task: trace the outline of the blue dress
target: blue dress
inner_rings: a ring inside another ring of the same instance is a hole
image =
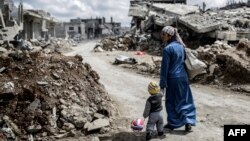
[[[184,62],[185,58],[185,54],[183,46],[178,42],[176,40],[172,40],[165,48],[164,47],[161,67],[160,78],[160,87],[162,88],[166,88],[166,99],[165,104],[167,113],[167,117],[168,125],[174,128],[178,128],[186,124],[190,124],[194,126],[196,122],[196,110],[193,99],[192,93],[189,85],[188,76],[186,71]]]

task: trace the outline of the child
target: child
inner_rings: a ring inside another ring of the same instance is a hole
[[[154,128],[155,124],[157,129],[158,135],[159,136],[163,136],[163,117],[161,112],[162,110],[162,99],[163,95],[160,92],[160,87],[154,82],[150,82],[148,86],[148,91],[151,96],[147,99],[143,115],[144,119],[145,118],[149,117],[148,122],[146,128],[146,140],[150,140],[152,138],[152,134],[154,130]]]

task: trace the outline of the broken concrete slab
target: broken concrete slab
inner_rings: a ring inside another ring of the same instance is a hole
[[[44,86],[50,84],[48,82],[44,81],[37,81],[37,84],[41,86]]]
[[[8,51],[7,49],[0,47],[0,53],[4,53]]]
[[[6,69],[7,68],[3,67],[0,69],[0,73],[4,72]]]
[[[173,25],[175,23],[176,19],[175,17],[155,17],[154,23],[159,26],[163,26],[161,27]]]
[[[119,55],[115,57],[114,65],[115,64],[136,64],[137,62],[135,58],[128,57],[123,55]]]
[[[3,118],[4,122],[6,123],[9,128],[13,130],[13,132],[19,136],[20,136],[22,132],[21,131],[18,127],[9,117],[5,115]]]
[[[194,6],[181,4],[170,4],[158,3],[154,3],[152,6],[153,11],[154,9],[159,10],[159,9],[164,10],[164,14],[174,16],[182,16],[193,13],[197,13],[199,12],[199,8],[198,6]]]
[[[108,119],[98,119],[94,121],[88,125],[88,127],[87,131],[91,131],[95,130],[100,129],[103,127],[109,126],[110,124]]]
[[[135,6],[131,6],[129,9],[128,17],[129,16],[133,16],[137,17],[144,18],[147,14],[148,9],[143,6],[139,5],[133,5]]]
[[[56,80],[60,79],[60,76],[55,72],[53,72],[52,75]]]
[[[178,19],[178,21],[189,28],[193,30],[197,33],[204,33],[209,32],[214,30],[219,29],[219,28],[221,24],[221,22],[211,17],[197,14],[190,14],[192,15],[183,16]]]
[[[216,35],[217,39],[219,39],[229,41],[236,41],[237,39],[237,32],[235,31],[217,31],[216,33],[217,37]]]
[[[10,128],[2,127],[4,128],[0,128],[0,137],[1,141],[2,141],[3,138],[3,141],[8,141],[6,140],[11,139],[15,140],[16,138],[16,137],[11,128]],[[3,136],[1,136],[1,133],[8,139],[4,140]]]
[[[101,140],[97,137],[94,137],[90,140],[93,141],[99,141]]]
[[[105,116],[101,114],[97,113],[95,113],[94,116],[95,118],[100,119],[104,118]]]
[[[32,133],[32,134],[35,133],[39,132],[42,128],[43,127],[39,124],[35,124],[37,125],[32,125],[27,128],[27,132]]]

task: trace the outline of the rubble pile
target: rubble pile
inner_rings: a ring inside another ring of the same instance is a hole
[[[135,44],[135,42],[132,37],[133,36],[128,35],[127,36],[121,37],[109,37],[105,38],[95,45],[97,46],[94,47],[94,51],[96,52],[100,52],[104,50],[106,51],[110,51],[119,50],[126,51],[131,49],[134,48]]]
[[[47,54],[40,52],[28,53],[30,54],[20,53],[11,53],[7,56],[0,55],[0,136],[0,140],[52,140],[80,135],[95,133],[104,133],[110,130],[110,118],[115,112],[112,102],[104,88],[99,82],[99,75],[92,69],[90,65],[86,63],[82,63],[83,59],[81,56],[77,55],[73,57],[67,57],[57,53]]]
[[[197,57],[204,61],[207,65],[208,66],[207,71],[208,72],[205,77],[203,81],[205,80],[206,83],[214,83],[222,85],[225,84],[245,84],[250,83],[250,63],[249,53],[248,51],[250,46],[250,42],[246,39],[241,39],[237,47],[230,47],[230,46],[219,41],[216,41],[215,44],[211,45],[212,46],[207,45],[203,47],[198,48],[195,52],[196,52]]]
[[[118,37],[111,37],[105,38],[98,43],[96,45],[93,50],[96,52],[110,51],[118,50],[127,51],[131,50],[144,51],[148,51],[148,53],[155,55],[161,55],[161,42],[159,41],[157,41],[151,38],[149,34],[142,34],[137,36],[128,34],[126,34],[126,35]]]
[[[113,64],[118,65],[119,65],[124,68],[135,70],[137,73],[142,74],[148,75],[148,74],[153,76],[155,77],[159,77],[160,73],[161,60],[155,60],[152,56],[152,59],[153,63],[146,62],[134,63],[130,63],[126,62],[117,64],[115,61]]]
[[[29,41],[25,40],[21,40],[20,42],[12,42],[9,44],[5,43],[5,44],[0,45],[0,55],[8,56],[8,54],[16,52],[27,52],[25,53],[32,52],[43,52],[47,54],[56,52],[58,53],[62,53],[67,52],[72,50],[72,46],[76,46],[77,45],[74,41],[70,40],[66,40],[58,38],[57,38],[47,41],[35,39]]]
[[[31,40],[32,45],[36,47],[42,47],[43,50],[47,53],[55,52],[59,52],[61,53],[70,51],[72,46],[77,46],[77,43],[75,41],[71,40],[66,40],[59,38],[56,38],[52,39],[48,41],[41,40],[35,39]]]

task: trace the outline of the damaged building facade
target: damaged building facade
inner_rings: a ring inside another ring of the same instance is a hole
[[[65,32],[63,33],[67,33],[68,37],[71,38],[75,39],[76,40],[81,40],[86,38],[85,35],[86,37],[85,30],[85,22],[84,22],[79,18],[77,19],[71,19],[70,22],[65,22],[64,25]]]
[[[0,29],[1,27],[0,34],[0,40],[2,43],[6,41],[10,42],[15,40],[14,38],[17,34],[19,39],[20,38],[27,40],[36,39],[43,39],[47,40],[51,37],[55,37],[55,28],[56,20],[49,13],[42,10],[24,10],[23,7],[22,3],[20,3],[18,8],[15,7],[13,1],[11,0],[1,0],[0,3]]]
[[[43,38],[43,39],[47,40],[51,37],[55,37],[55,26],[56,22],[55,18],[51,17],[50,13],[46,12],[42,10],[25,10],[24,13],[23,18],[24,16],[24,26],[23,35],[24,39],[28,40],[33,39],[39,39]]]
[[[18,8],[15,7],[13,1],[11,0],[0,0],[0,42],[1,44],[5,41],[13,40],[13,38],[19,31],[23,29],[23,15],[22,17],[23,11],[23,6],[21,3]],[[16,13],[14,16],[12,15],[15,11]]]

